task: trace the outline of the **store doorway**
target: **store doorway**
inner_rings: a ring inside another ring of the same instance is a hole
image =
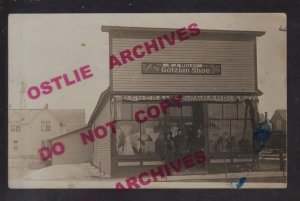
[[[190,152],[195,151],[195,149],[200,147],[201,145],[197,144],[196,145],[193,141],[197,135],[197,130],[201,130],[201,134],[205,134],[204,124],[205,120],[204,104],[202,103],[196,102],[198,103],[191,103],[182,107],[182,110],[181,115],[175,116],[177,117],[172,116],[168,118],[167,124],[172,133],[172,137],[175,137],[177,133],[178,129],[181,129],[188,141],[187,142],[187,152],[192,153]],[[202,142],[201,141],[203,151],[206,149],[206,143]],[[206,141],[205,138],[204,141]]]
[[[193,114],[194,128],[195,134],[197,130],[198,129],[199,129],[203,130],[204,128],[204,108],[203,103],[198,103],[193,105]]]
[[[180,118],[171,118],[169,123],[170,127],[172,133],[176,133],[180,129],[186,138],[186,142],[185,155],[192,155],[196,152],[201,150],[206,153],[207,146],[206,141],[206,136],[204,127],[205,119],[205,107],[203,103],[196,102],[198,103],[190,103],[182,106],[182,112]],[[207,168],[206,163],[202,165],[198,165],[186,171],[181,172],[180,174],[189,174],[194,175],[203,174],[207,174]],[[198,137],[199,131],[200,133]]]

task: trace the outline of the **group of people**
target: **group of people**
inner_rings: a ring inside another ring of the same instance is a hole
[[[192,154],[200,150],[204,151],[205,139],[205,137],[202,129],[197,129],[196,132],[183,133],[182,129],[178,128],[176,136],[173,136],[171,131],[167,131],[164,135],[160,135],[155,144],[156,149],[156,153],[158,153],[164,161],[169,162],[167,161],[172,161],[190,153]]]

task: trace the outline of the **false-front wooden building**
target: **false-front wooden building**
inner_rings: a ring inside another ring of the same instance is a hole
[[[199,34],[180,42],[177,37],[174,45],[165,44],[163,49],[158,38],[166,34],[171,38],[173,29],[153,28],[142,28],[103,26],[101,31],[109,33],[109,45],[110,55],[115,55],[121,62],[120,52],[127,50],[131,51],[138,45],[140,55],[147,51],[145,42],[150,48],[150,54],[146,54],[141,58],[135,58],[132,62],[129,58],[119,66],[110,69],[110,84],[108,89],[103,92],[88,124],[94,127],[116,119],[116,134],[112,134],[103,139],[94,141],[93,157],[92,161],[97,167],[101,166],[101,170],[109,177],[113,177],[123,173],[156,166],[162,163],[157,142],[165,132],[171,131],[174,138],[179,128],[187,138],[195,133],[197,129],[201,129],[205,136],[204,150],[208,158],[205,168],[208,168],[207,164],[230,162],[241,162],[252,161],[252,126],[258,121],[257,112],[258,97],[263,93],[259,91],[257,83],[256,38],[262,36],[265,32],[245,31],[202,30]],[[148,117],[147,121],[140,123],[136,121],[136,112],[142,109],[146,112],[150,105],[158,104],[163,100],[180,95],[182,98],[182,108],[171,104],[166,113],[161,112],[157,118]]]
[[[166,132],[172,132],[172,137],[176,137],[179,129],[188,140],[200,129],[204,135],[204,141],[203,150],[207,156],[207,161],[203,170],[209,173],[209,164],[249,162],[253,160],[253,151],[252,130],[259,120],[257,109],[258,97],[263,94],[258,89],[257,78],[256,39],[264,34],[264,32],[248,31],[202,30],[198,33],[194,29],[189,29],[189,38],[184,40],[178,36],[179,30],[160,28],[143,28],[103,26],[101,31],[109,33],[109,53],[115,57],[110,61],[119,65],[111,66],[109,74],[110,80],[108,89],[103,92],[93,113],[88,123],[89,128],[93,130],[98,126],[116,119],[116,133],[111,133],[105,138],[97,139],[93,142],[92,157],[92,163],[99,168],[106,177],[116,177],[124,173],[128,176],[146,169],[162,164],[161,148],[158,142],[163,139]],[[160,108],[161,101],[181,96],[182,106],[178,107],[172,103],[165,113],[161,110],[155,119],[148,112],[148,108]],[[145,112],[140,113],[139,118],[148,118],[143,123],[136,121],[136,113],[141,110]],[[185,149],[189,153],[189,146],[187,142]]]

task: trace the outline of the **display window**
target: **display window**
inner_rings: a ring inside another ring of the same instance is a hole
[[[211,119],[222,119],[222,104],[208,104],[208,118]]]
[[[249,120],[247,120],[246,126],[245,133],[243,133],[244,121],[245,120],[232,120],[231,123],[231,151],[234,152],[244,153],[248,153],[252,151],[252,134],[251,121]]]
[[[181,117],[185,117],[191,118],[193,115],[193,111],[192,106],[183,106],[179,108],[175,106],[172,106],[168,108],[166,115],[161,112],[159,117],[155,119],[149,118],[144,123],[138,123],[135,119],[135,113],[140,110],[144,110],[146,114],[148,108],[154,105],[156,105],[159,109],[160,107],[159,103],[126,103],[118,102],[115,106],[115,116],[117,121],[116,125],[117,129],[116,138],[116,145],[117,155],[121,156],[128,156],[148,154],[161,155],[163,150],[163,145],[166,127],[172,132],[172,137],[176,136],[177,131],[179,127],[179,123],[177,121],[179,121]],[[173,125],[170,121],[166,126],[167,119],[166,121],[166,116],[177,119],[176,124],[177,125]]]
[[[120,103],[116,103],[116,120],[131,120],[132,118],[132,104],[122,103],[118,102]]]
[[[142,123],[135,122],[134,114],[138,111],[143,110],[146,112],[149,106],[156,105],[159,107],[159,103],[118,103],[116,106],[115,115],[117,118],[117,124],[116,147],[118,155],[125,155],[161,154],[164,139],[164,135],[167,127],[172,133],[172,137],[175,137],[178,129],[181,124],[180,121],[187,118],[193,118],[193,106],[185,105],[180,108],[172,106],[167,110],[167,116],[171,118],[168,120],[161,114],[160,118],[154,119],[149,118],[148,120]],[[227,104],[210,103],[207,105],[208,111],[208,147],[209,153],[249,153],[252,149],[252,131],[250,119],[244,120],[245,112],[245,104]],[[245,132],[244,131],[244,125],[246,125]]]
[[[181,108],[180,107],[172,106],[174,107],[169,107],[167,113],[168,113],[170,117],[180,117],[181,115]]]
[[[248,119],[244,120],[245,114],[245,104],[219,104],[215,103],[213,104],[208,104],[209,128],[208,127],[209,135],[208,133],[209,141],[209,153],[248,153],[252,151],[252,132],[251,121]],[[244,133],[244,125],[246,126]]]
[[[140,110],[147,112],[148,107],[154,105],[160,106],[156,103],[146,104],[148,103],[122,103],[120,102],[116,104],[115,114],[117,122],[116,127],[117,127],[116,140],[116,149],[118,155],[132,155],[151,154],[155,154],[159,153],[159,146],[157,145],[158,141],[162,140],[163,133],[163,129],[164,121],[157,121],[165,116],[160,113],[160,118],[154,119],[149,119],[141,124],[135,121],[135,113]]]
[[[140,136],[140,124],[134,121],[118,121],[116,125],[117,129],[116,136],[116,147],[118,155],[134,155],[139,153],[141,149]]]
[[[209,149],[210,153],[215,153],[230,152],[229,139],[230,141],[230,121],[226,120],[210,120],[209,123]]]
[[[244,119],[245,118],[245,114],[246,106],[245,104],[238,104],[238,118],[240,119]],[[249,117],[249,113],[247,117],[248,119]]]
[[[147,111],[149,107],[149,110],[152,106],[156,106],[156,108],[159,108],[159,112],[160,110],[158,117],[154,119],[149,119],[152,120],[162,119],[166,116],[165,115],[162,111],[160,107],[160,104],[156,103],[151,103],[153,104],[148,104],[148,106],[147,110],[144,111]],[[152,110],[148,111],[151,112],[153,115],[153,111]]]
[[[223,119],[237,119],[237,108],[238,110],[237,106],[238,108],[237,104],[223,104]]]
[[[158,146],[159,141],[163,140],[164,136],[163,130],[159,129],[161,128],[159,121],[148,121],[141,125],[141,135],[142,149],[142,153],[150,154],[154,154],[155,153],[159,154],[162,150],[158,150],[160,149],[159,144]]]
[[[182,106],[182,116],[185,117],[192,117],[193,115],[193,111],[192,106]]]
[[[161,122],[157,121],[148,121],[142,124],[140,124],[134,121],[118,121],[116,125],[117,125],[116,140],[116,147],[118,155],[127,155],[150,154],[159,154],[161,150],[160,149],[159,142],[163,140],[164,133],[163,132],[163,126],[161,126]]]
[[[135,113],[140,110],[142,110],[146,112],[148,107],[148,104],[132,104],[132,120],[136,119],[135,118]]]

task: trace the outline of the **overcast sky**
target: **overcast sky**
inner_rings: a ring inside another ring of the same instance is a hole
[[[286,64],[286,31],[280,31],[279,27],[286,28],[286,16],[282,14],[13,14],[9,14],[9,103],[15,108],[20,108],[20,92],[21,82],[24,81],[28,86],[37,85],[54,77],[66,73],[72,75],[73,70],[85,65],[90,65],[94,77],[80,82],[68,87],[63,87],[61,91],[55,90],[50,94],[31,101],[25,94],[26,108],[42,108],[47,102],[50,109],[86,109],[86,121],[88,121],[102,91],[108,87],[109,73],[108,63],[109,59],[108,34],[101,31],[101,25],[120,26],[178,28],[194,23],[199,25],[201,29],[234,30],[267,31],[264,36],[257,38],[258,88],[264,93],[260,98],[259,108],[261,112],[268,112],[271,116],[276,109],[286,109]]]

